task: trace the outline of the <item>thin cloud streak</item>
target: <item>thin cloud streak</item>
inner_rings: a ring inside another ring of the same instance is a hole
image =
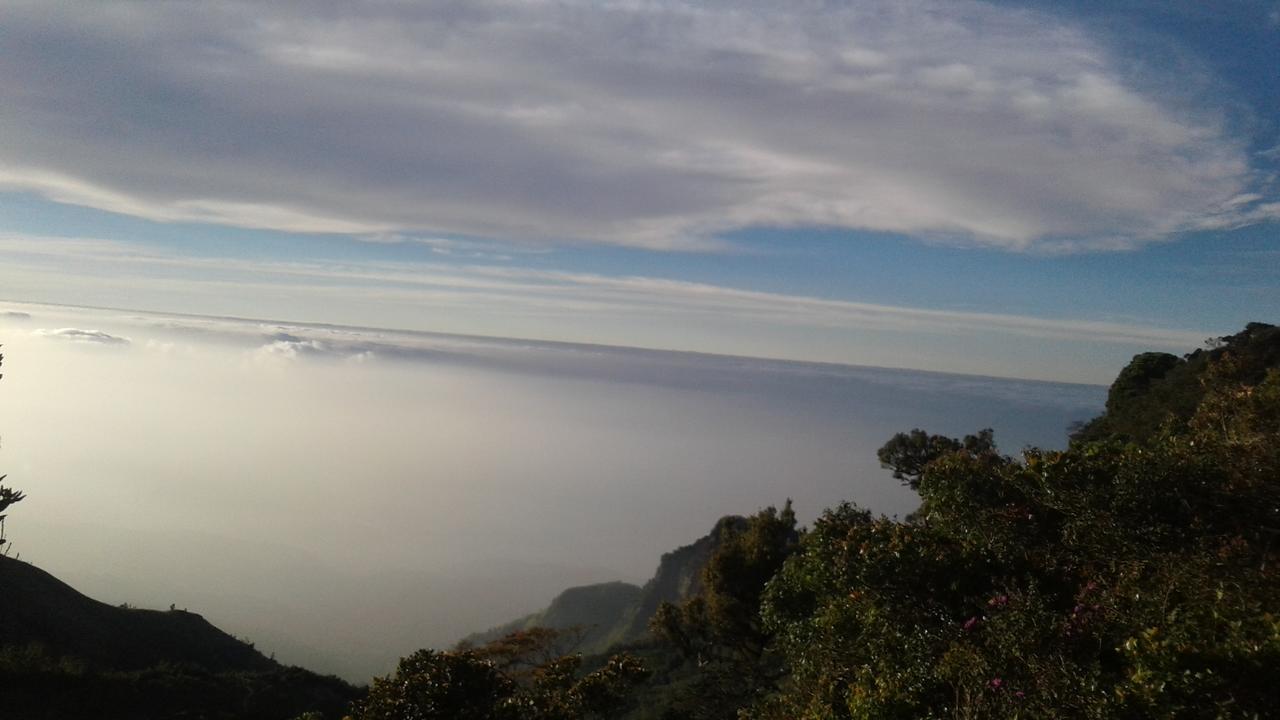
[[[273,293],[286,286],[292,294],[307,293],[410,303],[426,307],[491,308],[494,312],[609,317],[659,316],[669,320],[696,315],[727,321],[852,330],[897,330],[949,335],[984,333],[1030,338],[1141,345],[1177,349],[1197,346],[1210,334],[1205,331],[1164,328],[1112,321],[1042,318],[1033,316],[897,306],[747,290],[702,283],[646,277],[620,277],[475,264],[423,264],[372,262],[339,265],[302,262],[270,262],[217,258],[194,258],[139,251],[121,243],[101,240],[14,236],[0,236],[0,252],[11,257],[10,267],[27,271],[61,266],[63,259],[73,256],[102,272],[117,276],[116,282],[177,287],[179,274],[189,271],[193,277],[179,282],[220,287],[240,293]],[[35,267],[13,267],[25,260]]]
[[[54,199],[149,218],[380,237],[416,233],[540,242],[608,243],[681,250],[723,250],[725,231],[754,226],[824,226],[912,233],[935,241],[1053,252],[1134,247],[1183,230],[1232,227],[1280,216],[1247,152],[1248,139],[1233,135],[1213,99],[1171,95],[1204,83],[1130,74],[1103,44],[1059,17],[976,2],[903,1],[821,5],[655,2],[486,2],[469,3],[287,3],[10,5],[0,43],[0,79],[8,90],[0,128],[0,186],[34,191]]]

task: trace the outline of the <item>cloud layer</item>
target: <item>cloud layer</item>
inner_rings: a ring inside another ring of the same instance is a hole
[[[1067,423],[1094,415],[1105,398],[1105,388],[576,345],[48,306],[23,306],[48,327],[92,328],[134,341],[119,347],[46,341],[27,332],[26,321],[0,318],[5,363],[0,398],[4,469],[31,497],[6,522],[21,555],[99,600],[148,607],[186,606],[287,662],[364,681],[419,647],[447,647],[465,634],[535,610],[568,585],[617,579],[645,581],[663,553],[703,535],[725,513],[745,513],[792,497],[804,521],[845,498],[890,514],[914,510],[917,498],[879,467],[874,450],[894,432],[915,426],[953,435],[993,426],[1005,448],[1062,444]]]
[[[61,5],[22,2],[7,9],[0,58],[6,110],[0,117],[0,186],[38,191],[54,199],[147,217],[295,230],[380,234],[402,232],[524,240],[601,242],[678,249],[715,247],[718,234],[742,227],[816,225],[902,232],[1017,249],[1127,246],[1186,229],[1231,226],[1280,214],[1223,118],[1150,88],[1186,86],[1175,79],[1128,75],[1102,45],[1057,18],[973,2],[894,1],[831,5],[651,2],[484,2],[470,3]]]

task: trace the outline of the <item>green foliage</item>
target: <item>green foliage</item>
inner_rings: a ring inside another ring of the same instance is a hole
[[[525,632],[518,632],[482,647],[443,652],[424,649],[402,659],[394,675],[374,680],[366,700],[357,707],[356,716],[359,720],[426,720],[434,718],[466,720],[573,720],[612,717],[626,705],[630,691],[648,675],[641,662],[626,654],[615,655],[594,671],[581,673],[582,658],[578,655],[554,655],[552,649],[562,632],[540,628]]]
[[[801,547],[769,584],[760,613],[789,672],[779,690],[750,709],[753,718],[960,718],[1263,717],[1280,705],[1280,689],[1271,678],[1280,664],[1280,576],[1276,570],[1280,524],[1280,371],[1272,370],[1253,386],[1240,380],[1259,377],[1249,361],[1225,352],[1198,373],[1203,382],[1198,407],[1184,419],[1173,418],[1143,443],[1078,442],[1065,452],[1027,451],[1018,463],[990,452],[961,452],[962,441],[911,443],[910,448],[947,447],[917,468],[908,466],[923,503],[907,523],[880,518],[847,504],[827,512],[804,537]]]

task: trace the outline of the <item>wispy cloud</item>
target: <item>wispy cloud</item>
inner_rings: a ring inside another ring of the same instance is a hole
[[[847,4],[485,1],[463,4],[349,3],[17,4],[7,8],[0,51],[6,110],[0,120],[0,186],[33,190],[55,199],[151,218],[385,236],[404,233],[557,242],[601,242],[681,249],[716,249],[721,232],[754,225],[817,225],[914,233],[943,241],[1055,250],[1126,247],[1187,229],[1231,226],[1280,216],[1276,199],[1261,196],[1246,147],[1209,105],[1150,89],[1186,87],[1178,78],[1129,76],[1100,44],[1061,18],[975,2],[916,0]]]

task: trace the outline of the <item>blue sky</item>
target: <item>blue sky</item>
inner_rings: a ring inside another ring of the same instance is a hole
[[[779,5],[767,3],[485,2],[462,4],[6,4],[0,58],[0,298],[644,346],[1087,382],[1107,382],[1131,354],[1147,349],[1190,350],[1206,337],[1280,317],[1280,4],[1272,2],[947,3],[913,1]]]

